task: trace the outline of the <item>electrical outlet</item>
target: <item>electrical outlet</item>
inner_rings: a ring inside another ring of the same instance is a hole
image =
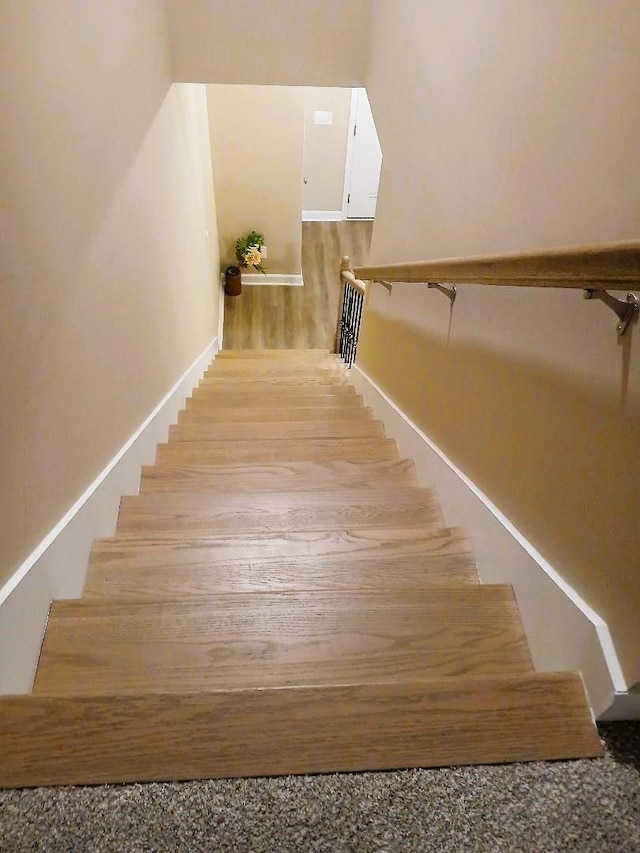
[[[268,256],[267,251],[267,245],[263,245],[259,247],[260,254],[262,259],[267,259]]]

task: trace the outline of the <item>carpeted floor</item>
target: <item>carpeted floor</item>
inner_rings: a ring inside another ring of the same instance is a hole
[[[640,850],[640,723],[620,723],[601,726],[607,756],[598,760],[356,774],[159,784],[0,791],[0,850],[6,853],[24,851],[150,853],[154,851],[228,851],[278,853],[282,851],[341,853],[348,851],[413,851],[441,853],[448,851],[543,853],[574,850],[582,853],[634,853]]]

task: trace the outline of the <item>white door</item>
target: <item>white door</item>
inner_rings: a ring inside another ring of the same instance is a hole
[[[346,210],[347,218],[374,218],[375,214],[382,161],[382,153],[366,90],[362,88],[353,91],[354,104],[353,111],[355,115],[354,124],[347,157],[347,185],[346,189],[347,199]]]

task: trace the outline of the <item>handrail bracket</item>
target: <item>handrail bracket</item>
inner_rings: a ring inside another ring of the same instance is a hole
[[[640,301],[637,296],[630,292],[627,293],[626,300],[617,299],[605,290],[586,289],[584,293],[584,299],[598,299],[605,303],[609,308],[615,312],[620,321],[617,326],[617,332],[620,337],[625,333],[634,316],[638,314],[640,310]]]
[[[454,304],[457,296],[457,287],[454,285],[450,287],[446,287],[438,283],[432,282],[428,282],[428,289],[435,289],[447,296],[450,300],[452,305]]]

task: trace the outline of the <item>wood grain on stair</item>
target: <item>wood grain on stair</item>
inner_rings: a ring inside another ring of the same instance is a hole
[[[189,566],[207,567],[232,561],[294,561],[300,558],[320,558],[335,563],[342,560],[376,560],[410,556],[438,558],[451,555],[472,555],[472,546],[468,535],[463,528],[442,528],[438,524],[412,527],[350,528],[338,528],[327,531],[291,531],[272,533],[194,536],[164,531],[152,535],[128,535],[95,540],[90,554],[89,571],[113,568],[139,570],[173,568],[176,573]]]
[[[364,438],[360,439],[295,439],[283,440],[198,442],[159,444],[157,448],[156,464],[189,464],[194,462],[203,464],[256,463],[337,460],[355,462],[393,461],[399,459],[396,444],[392,439]]]
[[[414,679],[475,675],[520,674],[533,671],[530,654],[511,587],[478,585],[452,588],[434,586],[418,596],[412,591],[330,591],[229,594],[162,602],[58,601],[52,605],[33,692],[72,696],[144,692],[188,692],[198,690],[401,681]]]
[[[268,359],[227,359],[213,362],[205,371],[204,378],[216,379],[221,378],[240,378],[248,376],[271,381],[271,377],[288,376],[297,381],[298,377],[340,378],[348,381],[349,375],[348,369],[341,361],[331,360],[317,360],[313,362],[304,361],[297,363],[291,359],[286,360]]]
[[[299,376],[285,375],[270,376],[261,380],[251,373],[244,376],[217,376],[213,378],[202,377],[196,390],[214,392],[218,390],[227,391],[233,389],[239,392],[244,391],[248,393],[263,391],[270,392],[277,388],[285,391],[309,393],[309,388],[314,388],[323,393],[343,394],[355,394],[355,389],[343,375],[318,375],[313,372]]]
[[[162,555],[155,551],[156,565],[150,560],[142,567],[134,566],[133,561],[122,561],[118,564],[94,564],[89,568],[82,599],[117,599],[121,601],[158,601],[233,592],[286,592],[320,590],[345,590],[374,591],[383,596],[387,591],[410,590],[415,594],[435,585],[454,587],[460,584],[479,584],[473,553],[465,553],[379,557],[334,559],[321,557],[273,558],[269,560],[236,560],[229,562],[198,562],[176,565],[168,555],[162,565]]]
[[[116,536],[93,543],[83,599],[53,602],[31,697],[0,697],[0,785],[70,784],[369,769],[572,757],[601,754],[579,675],[535,675],[512,588],[480,585],[469,536],[460,528],[445,528],[434,491],[417,487],[414,463],[403,459],[355,390],[341,361],[327,352],[229,352],[211,365],[164,444],[158,445],[156,466],[144,468],[139,496],[122,498]]]
[[[178,531],[193,533],[214,533],[289,530],[327,530],[343,525],[379,527],[384,524],[397,525],[442,524],[442,515],[434,490],[407,487],[394,489],[336,490],[326,491],[220,495],[214,493],[176,494],[167,493],[150,495],[126,496],[122,498],[116,533]]]
[[[271,390],[262,390],[251,395],[246,394],[245,391],[231,390],[214,394],[197,388],[191,397],[187,398],[185,404],[185,411],[202,410],[213,410],[221,412],[234,411],[247,408],[276,409],[281,412],[294,411],[304,408],[353,409],[363,409],[363,400],[360,395],[344,393],[332,394],[314,388],[292,391],[275,388]]]
[[[311,407],[287,406],[286,408],[269,406],[258,407],[238,407],[222,406],[203,409],[190,409],[182,410],[178,416],[178,424],[231,423],[262,424],[284,422],[293,420],[297,422],[330,421],[337,420],[346,421],[373,420],[372,409],[361,406],[337,406]]]
[[[380,421],[365,419],[358,420],[302,421],[294,421],[292,413],[292,421],[273,423],[206,423],[172,425],[169,430],[169,441],[258,440],[300,438],[331,438],[384,437],[384,428]]]
[[[339,357],[328,349],[286,349],[225,349],[218,352],[216,356],[216,361],[220,360],[235,359],[247,359],[251,360],[264,358],[265,359],[290,360],[299,361],[333,360],[340,361]]]
[[[410,683],[239,690],[225,692],[66,698],[28,696],[4,697],[1,706],[4,725],[0,732],[0,786],[11,786],[123,782],[388,769],[602,756],[602,748],[588,709],[580,676],[560,672],[518,676],[462,677]]]
[[[317,491],[332,488],[353,489],[370,487],[372,483],[387,486],[417,486],[413,461],[404,459],[388,462],[358,463],[334,461],[316,462],[297,462],[266,464],[224,465],[145,466],[142,470],[140,493],[217,491],[226,494],[230,492],[299,491]]]

